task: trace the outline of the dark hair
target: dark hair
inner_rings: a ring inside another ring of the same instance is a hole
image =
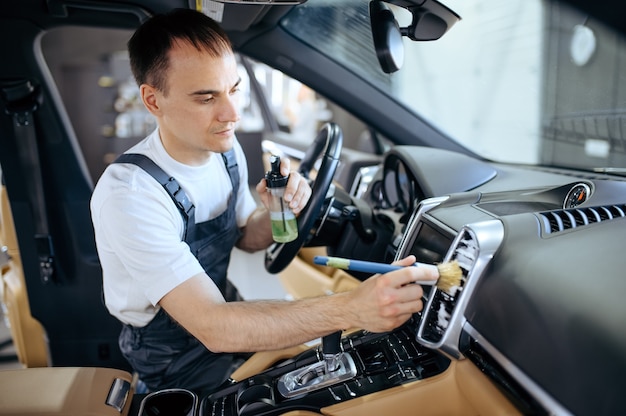
[[[169,66],[168,54],[174,42],[180,40],[190,43],[200,51],[208,52],[212,57],[218,57],[232,52],[232,46],[225,32],[213,19],[202,13],[191,9],[185,9],[179,8],[164,14],[158,14],[145,21],[135,32],[128,42],[128,48],[132,73],[138,85],[149,84],[166,93],[166,72]]]

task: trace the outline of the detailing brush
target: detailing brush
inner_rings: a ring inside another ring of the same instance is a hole
[[[315,256],[313,260],[314,264],[326,266],[345,270],[349,270],[374,274],[379,273],[383,274],[392,271],[401,269],[407,266],[399,266],[382,263],[348,259],[336,257]],[[451,295],[452,288],[460,286],[463,275],[457,260],[453,261],[434,265],[422,263],[414,263],[413,267],[423,267],[437,270],[439,277],[437,280],[423,280],[414,282],[422,285],[436,285],[437,288]]]

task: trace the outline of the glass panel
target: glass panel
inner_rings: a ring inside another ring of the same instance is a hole
[[[286,30],[414,111],[435,127],[478,154],[497,161],[589,168],[608,166],[626,167],[626,136],[622,127],[626,118],[626,73],[622,68],[626,51],[624,38],[594,19],[564,5],[542,0],[475,0],[441,0],[463,18],[439,40],[431,42],[413,42],[404,37],[405,61],[400,71],[390,75],[383,74],[374,55],[366,0],[347,0],[340,3],[329,0],[310,0],[282,19]],[[407,25],[406,12],[395,15],[402,27]]]
[[[307,86],[283,73],[260,62],[248,59],[257,81],[263,90],[273,116],[278,123],[280,130],[290,134],[293,140],[299,142],[307,144],[312,142],[322,123],[331,120],[332,112],[328,107],[327,101]]]

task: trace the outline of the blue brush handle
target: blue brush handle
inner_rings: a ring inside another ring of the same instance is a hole
[[[322,265],[341,269],[375,274],[378,273],[383,274],[392,271],[398,270],[403,268],[402,266],[390,265],[391,264],[372,262],[359,260],[347,259],[335,257],[315,256],[313,260],[314,264]]]

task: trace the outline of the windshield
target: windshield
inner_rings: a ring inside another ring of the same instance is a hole
[[[390,75],[383,73],[376,58],[371,37],[367,0],[334,1],[330,0],[310,0],[283,19],[284,28],[395,98],[431,124],[477,154],[494,161],[583,168],[626,167],[625,145],[626,127],[626,72],[621,69],[625,48],[623,40],[612,30],[578,11],[549,1],[533,0],[443,0],[444,4],[461,16],[461,20],[436,42],[415,42],[404,37],[405,57],[402,69]],[[407,26],[411,19],[410,12],[397,7],[391,7],[401,27]]]

